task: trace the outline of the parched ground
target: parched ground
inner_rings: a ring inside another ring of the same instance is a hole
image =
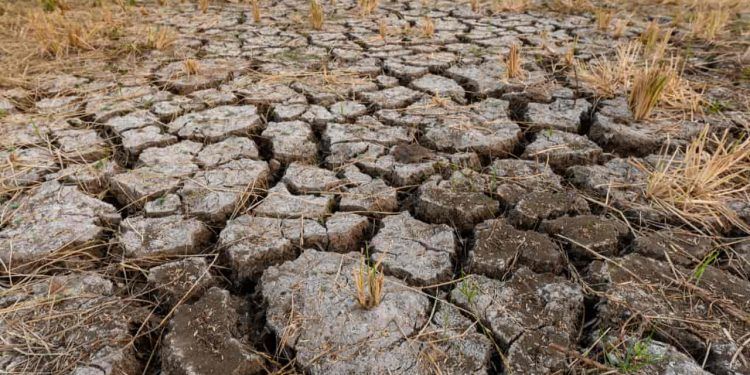
[[[749,374],[750,368],[750,7],[745,1],[692,2],[484,1],[265,0],[242,2],[206,1],[46,1],[0,3],[0,362],[1,373],[130,374],[245,374],[268,373],[353,374],[548,374],[552,373]]]

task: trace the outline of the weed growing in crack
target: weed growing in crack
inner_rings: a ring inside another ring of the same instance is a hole
[[[378,8],[379,4],[379,0],[358,0],[358,5],[360,9],[360,13],[364,18],[364,16],[368,16],[371,14]]]
[[[462,281],[458,285],[458,289],[461,294],[465,297],[467,301],[470,305],[474,303],[476,298],[479,294],[479,288],[476,282],[471,278],[466,276],[462,276]]]
[[[661,98],[662,94],[670,79],[668,72],[662,66],[653,66],[651,67],[646,67],[636,73],[633,82],[628,99],[628,103],[631,110],[636,121],[640,121],[648,119]]]
[[[364,257],[360,259],[359,267],[353,271],[353,279],[355,283],[356,298],[360,306],[366,309],[370,309],[379,305],[382,300],[383,296],[384,275],[382,271],[382,258],[373,266],[368,265]]]
[[[318,0],[310,0],[310,22],[313,29],[317,30],[321,30],[323,26],[324,20],[324,11],[322,6]]]
[[[197,60],[191,59],[186,59],[183,64],[183,69],[185,73],[189,76],[194,75],[198,73],[200,69],[200,64]]]
[[[508,53],[505,59],[506,72],[507,78],[512,79],[520,77],[522,73],[522,62],[520,54],[520,47],[516,44],[512,44]]]
[[[252,5],[251,3],[252,9],[253,19],[255,23],[260,23],[261,21],[261,14],[260,3],[259,5],[260,0],[252,0]]]
[[[695,284],[697,285],[708,267],[714,263],[718,258],[720,251],[718,250],[714,250],[705,257],[696,267],[693,272],[692,278],[695,280]]]
[[[652,341],[650,337],[645,339],[641,339],[623,342],[618,345],[606,345],[604,349],[604,355],[605,363],[617,369],[622,373],[635,373],[647,366],[653,365],[659,362],[663,359],[660,355],[653,353],[650,348]]]
[[[603,32],[608,30],[613,18],[614,12],[610,9],[597,9],[595,14],[597,29]]]
[[[421,24],[421,26],[422,36],[426,38],[433,38],[435,33],[435,25],[431,18],[427,17],[423,17]]]

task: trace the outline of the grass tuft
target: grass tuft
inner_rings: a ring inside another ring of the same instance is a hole
[[[690,24],[690,35],[695,38],[711,42],[714,41],[724,33],[730,20],[730,11],[726,8],[719,8],[717,9],[702,11],[698,11],[694,16]]]
[[[508,54],[505,59],[505,62],[507,78],[512,79],[520,77],[522,73],[522,60],[520,54],[520,47],[515,43],[510,46]]]
[[[261,14],[260,3],[259,5],[260,0],[252,0],[252,11],[253,19],[255,23],[260,23],[261,21]]]
[[[661,98],[664,90],[668,84],[670,79],[670,75],[667,70],[660,66],[644,67],[635,73],[628,100],[628,104],[636,121],[640,121],[648,119]]]
[[[324,11],[322,6],[318,0],[310,0],[310,22],[313,29],[317,30],[321,30],[323,26],[324,20]]]
[[[353,277],[355,284],[357,302],[365,309],[370,309],[379,305],[382,300],[383,295],[384,275],[382,271],[382,259],[377,262],[374,266],[367,265],[365,259],[361,258],[358,269],[353,270]]]
[[[198,3],[200,11],[205,14],[206,13],[207,13],[209,5],[209,0],[198,0]]]
[[[612,21],[614,14],[613,10],[609,9],[597,9],[595,13],[596,23],[597,29],[603,32],[608,30]]]
[[[649,175],[645,193],[654,206],[670,215],[675,216],[695,229],[718,228],[725,229],[733,225],[746,233],[750,233],[750,228],[731,207],[732,202],[746,200],[750,187],[750,138],[733,139],[726,130],[722,135],[710,134],[708,125],[684,150],[677,150],[671,153],[664,151],[661,156],[662,162],[653,167],[638,166]]]
[[[431,18],[430,18],[426,16],[422,18],[421,27],[421,32],[423,37],[428,38],[433,38],[435,33],[435,25]]]
[[[200,64],[197,60],[191,59],[186,59],[183,64],[183,69],[186,75],[191,76],[197,74],[200,70]]]

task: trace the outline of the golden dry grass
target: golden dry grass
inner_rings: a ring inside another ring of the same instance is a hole
[[[642,49],[638,42],[631,42],[618,46],[615,58],[611,60],[603,56],[599,56],[586,63],[580,62],[576,62],[575,66],[577,78],[585,85],[596,93],[597,96],[604,98],[611,98],[622,91],[627,88],[634,68],[639,59],[640,53]]]
[[[324,11],[322,6],[318,0],[310,0],[309,18],[312,28],[316,30],[321,30],[323,26],[325,18]]]
[[[508,53],[504,60],[505,60],[506,74],[508,79],[512,79],[520,77],[522,73],[522,60],[520,51],[520,47],[516,44],[512,44]]]
[[[256,23],[260,23],[261,21],[261,15],[260,0],[252,0],[251,6],[252,8],[253,21]]]
[[[435,25],[431,18],[427,17],[423,17],[421,21],[421,33],[423,37],[428,38],[433,38],[435,33]]]
[[[383,297],[384,275],[382,271],[382,259],[373,266],[367,265],[365,259],[361,258],[358,269],[353,270],[353,279],[355,283],[355,295],[358,302],[364,309],[370,309],[379,305]]]
[[[636,121],[642,121],[649,118],[661,98],[663,92],[670,79],[668,72],[661,66],[643,67],[635,73],[632,86],[628,98],[628,103],[631,110]]]
[[[671,153],[665,151],[662,155],[662,162],[653,167],[640,166],[648,175],[648,181],[645,193],[654,206],[670,215],[675,216],[698,231],[713,228],[727,229],[733,225],[746,233],[750,233],[750,228],[729,205],[734,201],[747,202],[750,192],[750,138],[735,139],[726,131],[719,135],[712,134],[707,126],[684,150],[677,150]]]

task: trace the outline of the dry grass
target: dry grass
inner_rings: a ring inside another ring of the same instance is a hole
[[[597,9],[595,12],[596,25],[597,29],[603,32],[608,30],[612,21],[614,15],[614,11],[610,9]]]
[[[323,8],[321,4],[320,4],[318,0],[310,0],[310,13],[309,17],[311,26],[316,30],[321,30],[323,26],[325,17]]]
[[[159,50],[163,50],[173,45],[176,38],[174,34],[170,29],[162,27],[149,27],[147,30],[143,47],[146,49]]]
[[[479,0],[470,0],[470,5],[473,12],[479,12],[480,6]]]
[[[382,271],[382,259],[377,262],[374,266],[367,265],[363,257],[360,261],[358,269],[353,270],[353,279],[355,283],[356,298],[361,307],[366,309],[370,309],[379,305],[382,300],[383,295],[384,275]]]
[[[595,7],[590,0],[552,0],[547,3],[550,9],[557,12],[568,14],[579,14],[590,11]]]
[[[423,37],[428,38],[433,38],[435,33],[435,25],[431,18],[427,17],[423,17],[421,21],[421,33]]]
[[[389,33],[389,29],[387,24],[384,20],[380,20],[378,23],[378,32],[381,38],[381,39],[385,40],[387,37]]]
[[[719,37],[723,35],[726,29],[730,19],[730,10],[726,8],[698,11],[692,18],[690,25],[690,33],[692,37],[708,41],[714,41]]]
[[[203,14],[207,13],[209,5],[209,0],[198,0],[198,7]]]
[[[378,8],[379,4],[379,0],[357,0],[360,11],[361,16],[368,16],[371,14]]]
[[[191,59],[186,59],[183,63],[183,71],[184,71],[186,75],[190,76],[195,75],[200,71],[200,64],[197,60]]]
[[[522,12],[530,8],[531,4],[531,0],[501,0],[495,1],[493,7],[495,12]]]
[[[732,225],[750,234],[750,228],[729,205],[733,200],[747,201],[750,187],[750,138],[734,139],[726,132],[719,136],[711,134],[707,126],[684,150],[677,150],[670,154],[665,151],[662,155],[663,162],[653,167],[639,166],[649,174],[646,195],[654,206],[669,214],[677,217],[700,232],[702,229],[719,228],[726,229]]]
[[[575,63],[577,77],[582,83],[595,92],[597,96],[604,98],[611,98],[621,92],[628,87],[632,73],[639,58],[641,50],[641,46],[636,42],[632,42],[618,46],[614,60],[610,60],[602,56],[597,57],[586,63]]]
[[[662,66],[653,66],[649,67],[645,67],[635,73],[633,83],[629,93],[628,102],[630,108],[636,121],[640,121],[648,119],[661,98],[662,94],[670,79],[670,74]]]
[[[252,5],[251,3],[252,10],[253,20],[256,24],[261,22],[261,17],[260,0],[252,0]]]
[[[621,38],[624,34],[629,22],[627,20],[623,19],[616,19],[615,24],[612,32],[612,36],[615,38]]]
[[[520,47],[516,44],[512,44],[509,51],[507,56],[504,58],[505,62],[506,72],[507,78],[512,79],[520,77],[523,71],[522,66],[522,60],[520,54]]]

